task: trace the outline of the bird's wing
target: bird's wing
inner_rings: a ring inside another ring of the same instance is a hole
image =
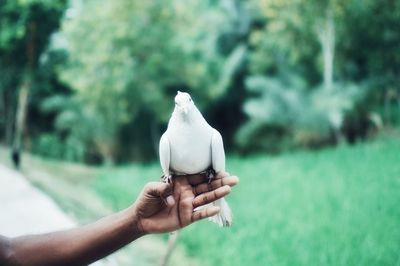
[[[222,137],[220,133],[215,129],[213,129],[213,131],[211,143],[212,165],[213,168],[216,172],[217,173],[221,171],[225,171],[225,155],[224,150]]]
[[[164,133],[161,138],[160,140],[159,149],[159,154],[161,166],[165,177],[170,175],[170,170],[169,172],[170,166],[170,143],[168,137],[166,133]]]

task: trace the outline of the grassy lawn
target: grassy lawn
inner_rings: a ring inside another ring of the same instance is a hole
[[[227,229],[221,229],[207,221],[201,222],[183,230],[180,241],[189,255],[201,259],[202,265],[400,265],[400,137],[390,136],[371,143],[366,143],[353,146],[345,146],[313,152],[304,151],[272,157],[261,155],[244,158],[229,157],[227,161],[228,170],[241,178],[241,182],[228,198],[235,217],[234,227]],[[157,179],[161,172],[158,163],[147,165],[132,165],[98,171],[93,187],[115,210],[129,205],[146,182]]]

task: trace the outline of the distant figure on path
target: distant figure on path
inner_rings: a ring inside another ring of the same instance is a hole
[[[11,154],[11,158],[15,168],[19,169],[20,163],[20,154],[19,150],[18,150],[14,148],[13,147]]]

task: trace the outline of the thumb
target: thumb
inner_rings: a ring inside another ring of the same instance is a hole
[[[171,184],[163,183],[165,182],[151,182],[146,185],[145,193],[154,197],[160,197],[168,206],[172,206],[176,203],[172,195],[173,188]]]

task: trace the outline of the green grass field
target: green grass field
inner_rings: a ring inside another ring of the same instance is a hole
[[[272,157],[260,155],[245,158],[231,157],[227,159],[227,170],[240,177],[241,182],[228,197],[235,219],[234,226],[229,229],[222,229],[207,221],[200,222],[183,230],[180,241],[189,254],[201,261],[201,265],[371,265],[400,265],[400,138],[390,137],[354,146],[345,146],[313,152],[304,151]],[[95,181],[95,189],[114,209],[120,209],[129,205],[146,182],[157,179],[161,173],[159,165],[155,163],[150,165],[137,165],[101,170]]]

